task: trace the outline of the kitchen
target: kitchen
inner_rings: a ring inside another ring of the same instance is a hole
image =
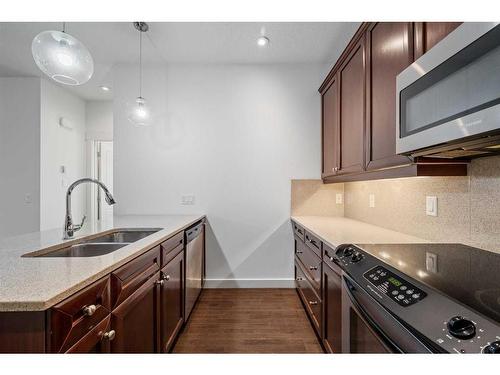
[[[0,131],[2,176],[0,210],[0,353],[88,353],[181,354],[223,353],[294,354],[351,354],[374,353],[464,353],[491,354],[500,353],[499,246],[500,161],[499,157],[498,82],[500,27],[496,22],[383,21],[379,22],[173,22],[149,21],[119,22],[0,22]]]

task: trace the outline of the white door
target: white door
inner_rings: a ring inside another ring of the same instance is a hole
[[[114,190],[113,187],[113,141],[92,141],[92,149],[91,168],[90,172],[93,178],[103,182],[108,188],[113,195]],[[90,220],[93,226],[94,230],[109,226],[113,224],[113,206],[109,206],[106,202],[102,190],[96,185],[92,184],[90,194]]]

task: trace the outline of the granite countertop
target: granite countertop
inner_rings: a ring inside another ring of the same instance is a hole
[[[409,243],[429,243],[427,240],[365,223],[355,220],[342,217],[302,216],[292,216],[291,219],[319,238],[325,243],[334,248],[342,244],[389,244],[396,243],[400,244]]]
[[[62,240],[62,228],[32,233],[0,240],[0,311],[41,311],[51,307],[77,291],[99,279],[169,237],[185,229],[206,216],[202,215],[176,215],[156,216],[128,215],[126,216],[115,216],[112,224],[96,228],[87,227],[78,232],[74,239],[66,241]],[[83,237],[90,236],[102,232],[121,228],[162,228],[160,231],[108,254],[100,256],[80,258],[46,257],[22,257],[23,255],[54,246],[76,242]]]

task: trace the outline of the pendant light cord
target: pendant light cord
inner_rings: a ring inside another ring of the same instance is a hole
[[[140,63],[139,82],[139,91],[140,95],[139,95],[142,99],[142,36],[143,32],[141,30],[140,32]]]
[[[65,32],[66,28],[66,22],[63,22],[62,28],[62,32],[65,33],[66,31]]]

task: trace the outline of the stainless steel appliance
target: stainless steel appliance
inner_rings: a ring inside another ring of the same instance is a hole
[[[401,245],[341,245],[336,250],[334,260],[344,271],[342,297],[342,351],[357,353],[482,353],[500,353],[500,278],[497,273],[500,266],[500,255],[458,244],[423,244]]]
[[[204,276],[204,223],[199,223],[185,231],[185,237],[186,249],[185,253],[186,261],[186,281],[185,304],[185,320],[186,322],[201,292]]]
[[[400,154],[448,158],[485,156],[500,153],[500,27],[498,23],[488,23],[464,23],[397,76],[396,151]]]

